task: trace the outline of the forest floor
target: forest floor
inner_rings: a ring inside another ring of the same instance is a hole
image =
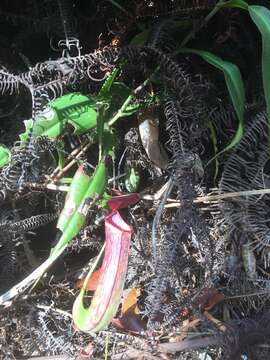
[[[44,359],[235,360],[270,359],[270,315],[269,311],[270,275],[270,175],[269,148],[270,90],[270,8],[268,1],[162,0],[80,0],[0,1],[0,347],[0,359]]]

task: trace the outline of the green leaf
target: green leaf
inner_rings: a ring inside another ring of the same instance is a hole
[[[64,246],[63,248],[52,256],[51,256],[47,259],[33,271],[17,284],[15,285],[9,290],[2,295],[0,297],[0,305],[2,305],[27,289],[35,280],[39,279],[56,260],[63,252],[64,252],[65,248]]]
[[[270,121],[270,10],[265,7],[253,5],[248,7],[249,14],[261,33],[262,39],[262,66],[263,82],[264,92],[266,103],[268,118],[269,123]]]
[[[46,136],[50,138],[51,139],[56,139],[62,132],[64,128],[64,124],[63,120],[60,119],[59,115],[56,110],[50,107],[47,107],[43,112],[38,115],[33,124],[33,128],[32,135],[34,137],[42,136]]]
[[[58,167],[62,170],[64,167],[65,160],[64,153],[61,149],[57,149],[58,161]]]
[[[98,109],[97,124],[97,134],[98,138],[99,156],[99,160],[100,162],[103,154],[103,143],[104,125],[104,116],[106,109],[106,108],[104,104],[97,104]]]
[[[99,92],[98,96],[104,96],[108,95],[111,89],[112,85],[114,82],[116,78],[119,73],[119,69],[118,68],[114,68],[106,79]]]
[[[131,89],[128,86],[121,82],[114,82],[110,90],[110,110],[113,111],[117,111],[122,104],[125,100],[130,94],[131,93]]]
[[[105,189],[106,183],[106,170],[105,163],[100,163],[97,167],[95,172],[91,178],[88,188],[85,192],[77,211],[76,212],[72,211],[73,216],[68,217],[70,221],[63,226],[64,231],[60,237],[58,242],[52,250],[50,256],[39,266],[25,278],[0,297],[0,304],[2,304],[25,290],[34,282],[35,282],[34,286],[42,276],[64,251],[72,238],[78,234],[85,221],[85,215],[89,207],[90,200],[97,194],[102,195]],[[89,182],[89,176],[87,180]]]
[[[226,151],[230,149],[236,145],[241,139],[243,134],[244,124],[244,112],[245,96],[245,92],[243,80],[239,69],[236,65],[230,62],[226,61],[211,53],[203,50],[188,49],[184,49],[180,52],[191,53],[196,54],[201,56],[207,62],[223,72],[225,79],[226,84],[235,110],[239,121],[238,129],[237,129],[236,133],[231,141],[222,152]]]
[[[125,109],[123,113],[123,116],[129,116],[137,112],[138,110],[141,106],[142,105],[134,103],[129,105],[125,108]]]
[[[115,135],[112,130],[113,129],[105,129],[103,133],[103,154],[113,156],[114,152],[114,148],[116,143],[116,139]]]
[[[91,180],[90,176],[86,174],[83,168],[83,165],[81,165],[76,172],[73,178],[70,186],[69,191],[66,197],[65,203],[58,220],[57,228],[63,232],[64,232],[72,217],[76,213],[81,202],[89,186]]]
[[[60,115],[60,120],[65,121],[71,124],[74,128],[74,134],[80,135],[86,132],[91,129],[96,127],[97,122],[96,101],[95,97],[87,96],[83,95],[79,93],[72,93],[63,96],[55,100],[51,105]]]
[[[222,7],[227,8],[240,8],[246,10],[248,9],[248,5],[245,1],[241,0],[230,0],[224,3],[222,3],[218,6]]]
[[[10,162],[11,155],[9,149],[2,145],[0,145],[0,168],[6,165]]]
[[[145,45],[146,41],[147,41],[148,37],[150,31],[149,30],[145,30],[135,35],[130,42],[130,45],[135,46],[141,46]]]
[[[60,230],[63,229],[62,235],[60,237],[57,243],[51,250],[50,256],[54,256],[57,252],[62,252],[62,249],[66,247],[71,240],[78,234],[85,222],[86,216],[92,200],[97,195],[102,195],[105,190],[107,180],[105,163],[101,162],[97,167],[92,177],[90,178],[82,171],[81,175],[85,178],[81,180],[83,183],[83,187],[79,190],[79,180],[76,186],[78,189],[78,196],[80,200],[78,201],[76,196],[76,192],[73,187],[73,193],[74,195],[73,200],[77,202],[73,207],[69,205],[65,208],[70,210],[65,212],[62,216],[64,217],[58,222],[57,226]],[[71,196],[66,199],[72,206],[72,203],[70,200]],[[80,177],[80,174],[78,174],[78,181]],[[87,189],[87,181],[89,185]]]
[[[19,135],[21,145],[25,144],[29,139],[29,135],[33,126],[33,120],[31,119],[27,120],[24,120],[25,130],[25,132]]]
[[[96,127],[97,112],[95,111],[96,101],[94,97],[86,96],[79,93],[69,93],[49,103],[45,110],[37,116],[33,126],[33,137],[42,136],[47,136],[52,139],[57,138],[62,132],[66,123],[71,124],[74,128],[74,134],[82,134],[95,127]]]
[[[120,118],[129,116],[137,112],[141,105],[140,104],[132,103],[134,100],[134,99],[133,95],[129,95],[126,99],[122,105],[110,120],[109,119],[108,125],[111,126],[117,122]]]
[[[138,170],[136,168],[132,167],[127,167],[126,172],[127,174],[125,180],[125,186],[128,192],[136,192],[139,186],[140,179],[140,175]]]
[[[63,177],[59,179],[59,182],[62,184],[71,184],[73,180],[73,178],[69,177]]]
[[[65,157],[64,146],[63,142],[58,141],[57,151],[58,159],[58,167],[62,170],[64,166],[65,161]]]

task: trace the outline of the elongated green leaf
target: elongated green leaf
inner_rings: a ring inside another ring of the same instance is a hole
[[[244,114],[245,92],[244,85],[242,77],[239,68],[234,64],[230,62],[226,61],[211,53],[203,50],[188,49],[184,49],[180,52],[187,52],[196,54],[201,56],[207,62],[223,72],[225,79],[226,85],[228,89],[233,105],[237,115],[239,122],[238,128],[233,138],[226,148],[222,150],[222,152],[226,151],[230,149],[238,143],[241,139],[243,134],[244,122]]]
[[[239,7],[248,11],[252,19],[258,28],[261,34],[262,38],[262,69],[264,93],[266,102],[267,112],[269,121],[270,123],[270,10],[264,6],[252,5],[248,5],[245,1],[241,0],[231,0],[224,3],[221,7]]]
[[[79,93],[70,93],[58,98],[55,100],[50,102],[44,111],[38,115],[34,122],[30,120],[25,121],[26,132],[20,135],[21,142],[27,141],[31,129],[33,128],[32,134],[34,137],[43,136],[47,136],[52,139],[56,139],[62,132],[66,124],[68,123],[72,125],[74,129],[74,133],[80,135],[97,126],[96,125],[97,113],[95,108],[96,104],[96,98],[94,97],[86,96]]]
[[[102,140],[103,144],[103,154],[104,156],[107,155],[113,156],[116,142],[116,136],[114,132],[110,129],[105,128],[103,134]]]
[[[65,247],[63,247],[57,252],[56,252],[51,256],[47,259],[33,271],[25,278],[10,289],[0,296],[0,305],[2,305],[11,300],[19,294],[23,293],[26,289],[30,287],[33,282],[41,277],[47,270],[65,250]]]
[[[150,30],[145,30],[135,35],[130,42],[130,45],[135,46],[141,46],[145,45],[146,42],[149,35]]]
[[[261,33],[262,39],[262,65],[263,81],[264,93],[266,102],[268,119],[270,123],[270,10],[265,7],[253,5],[248,7],[249,14]]]
[[[68,193],[66,197],[65,204],[58,219],[57,228],[63,232],[64,232],[72,217],[76,212],[89,186],[91,180],[90,176],[86,174],[83,168],[83,165],[81,165],[76,172],[74,176]]]
[[[105,113],[106,109],[106,105],[102,104],[98,104],[98,108],[97,125],[98,145],[99,149],[99,160],[100,162],[103,154],[103,141],[104,127]]]
[[[248,9],[248,5],[245,1],[241,0],[230,0],[224,3],[222,3],[218,6],[222,7],[229,8],[240,8],[246,10]]]
[[[96,127],[97,112],[95,108],[96,106],[96,100],[94,97],[83,95],[79,93],[70,93],[59,98],[55,100],[50,103],[50,107],[55,110],[61,122],[67,122],[74,127],[74,133],[79,135],[95,127]]]
[[[61,170],[63,169],[65,160],[64,153],[61,149],[57,149],[58,159],[58,166]]]
[[[76,204],[77,212],[73,210],[68,218],[68,224],[65,220],[60,227],[64,230],[59,240],[56,245],[52,250],[48,259],[46,260],[23,280],[14,286],[0,297],[0,305],[11,299],[28,288],[33,282],[37,283],[40,278],[65,250],[69,242],[80,230],[84,223],[87,211],[89,207],[90,199],[94,197],[96,193],[101,195],[104,192],[106,184],[106,170],[105,165],[102,161],[98,166],[93,176],[90,180],[85,178],[83,179],[84,185],[88,180],[89,186],[84,187],[84,195],[81,200],[79,207]],[[72,192],[75,191],[73,186]]]
[[[2,145],[0,147],[0,168],[6,165],[10,162],[10,159],[11,155],[9,149]]]
[[[84,175],[87,174],[81,174],[84,178],[81,182],[79,181],[78,182],[83,184],[84,187],[80,194],[81,201],[79,203],[79,207],[76,203],[76,211],[73,207],[69,216],[63,217],[64,221],[59,225],[58,223],[59,228],[63,228],[63,231],[56,245],[52,248],[48,261],[51,257],[55,260],[60,256],[71,240],[78,234],[85,222],[86,216],[93,198],[98,195],[102,195],[105,190],[106,185],[107,181],[105,163],[101,162],[97,167],[92,177],[87,179]],[[39,277],[34,280],[36,280],[33,286],[34,288],[43,274],[42,272]],[[77,183],[76,186],[71,187],[74,195],[75,188],[79,188]],[[89,186],[84,186],[89,182]],[[72,197],[75,201],[76,196]],[[78,181],[80,179],[78,174]],[[82,193],[83,193],[83,197],[81,198]],[[69,201],[69,198],[66,200]],[[47,270],[46,268],[44,272]]]
[[[63,233],[59,240],[51,252],[51,256],[62,249],[62,247],[66,247],[70,240],[75,236],[76,236],[81,229],[85,221],[88,210],[92,199],[97,195],[102,195],[105,190],[106,185],[107,181],[106,176],[106,170],[105,163],[101,162],[97,167],[94,174],[90,179],[88,188],[87,185],[87,180],[86,178],[82,180],[84,186],[83,190],[80,194],[81,201],[73,207],[69,217],[65,217],[61,223],[61,228],[63,228]],[[74,187],[72,189],[74,196],[74,200],[76,199]],[[78,184],[76,184],[77,189]],[[82,192],[83,196],[81,197]]]

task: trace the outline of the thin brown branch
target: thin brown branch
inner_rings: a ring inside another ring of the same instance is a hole
[[[158,351],[168,353],[173,353],[181,351],[197,349],[198,348],[210,346],[214,346],[219,344],[219,339],[218,339],[214,337],[204,337],[206,338],[202,338],[190,340],[185,340],[180,342],[172,343],[171,342],[159,344],[158,347]]]

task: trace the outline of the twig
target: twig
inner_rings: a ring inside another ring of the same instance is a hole
[[[163,343],[158,345],[158,351],[163,352],[170,353],[174,353],[180,351],[195,349],[203,347],[212,346],[218,345],[220,341],[216,337],[210,336],[212,337],[208,337],[190,340],[185,340],[180,342],[174,343],[169,342],[167,343]]]
[[[56,308],[52,307],[53,306],[41,305],[37,305],[37,308],[47,310],[51,310],[60,314],[61,315],[68,317],[72,319],[72,314],[71,314],[66,311]]]
[[[93,144],[89,142],[88,142],[75,157],[72,161],[65,166],[62,170],[60,168],[58,173],[52,180],[52,182],[54,182],[60,179],[64,173],[68,170],[78,161],[80,156],[87,151],[87,149]]]
[[[17,360],[70,360],[70,356],[66,355],[52,355],[54,356],[49,356],[33,357],[21,358],[17,358]]]
[[[249,297],[261,295],[268,294],[270,293],[270,289],[266,290],[265,290],[252,293],[243,294],[230,296],[226,296],[224,299],[224,301],[234,299],[245,297]]]
[[[32,188],[33,189],[42,190],[46,189],[56,191],[68,192],[69,190],[69,186],[65,185],[57,185],[53,183],[45,184],[47,183],[38,184],[40,183],[26,183],[26,187]]]
[[[122,353],[116,354],[112,356],[112,360],[123,360],[136,359],[143,358],[149,360],[162,360],[162,358],[160,357],[154,356],[149,353],[149,352],[129,347],[129,349]]]
[[[112,0],[107,0],[110,2],[124,13],[131,19],[134,19],[133,15],[132,17],[131,15],[125,8],[116,1]]]
[[[196,33],[197,32],[208,23],[213,16],[219,11],[224,2],[224,0],[220,0],[210,12],[204,19],[200,27],[198,28],[193,28],[191,32],[189,32],[187,36],[184,39],[181,44],[181,47],[183,47],[188,43],[191,38],[193,38]]]
[[[217,319],[211,314],[207,311],[204,311],[203,315],[207,318],[205,319],[207,319],[215,324],[221,332],[225,332],[226,331],[226,327],[223,322]]]
[[[193,203],[199,203],[216,202],[216,201],[228,199],[236,197],[244,197],[257,195],[255,196],[270,194],[270,189],[261,189],[259,190],[250,190],[235,192],[230,192],[217,195],[201,196],[194,199]],[[166,208],[178,207],[182,204],[179,202],[173,202],[175,203],[166,204],[165,207]],[[143,195],[143,199],[147,200],[151,200],[149,195],[145,195],[144,197]]]
[[[160,66],[157,66],[151,75],[141,84],[134,90],[132,92],[126,99],[119,110],[117,112],[113,117],[108,123],[108,126],[112,126],[117,120],[123,116],[125,116],[125,111],[128,106],[130,103],[143,88],[147,86],[147,85],[160,69]]]
[[[173,183],[172,179],[170,179],[167,184],[167,187],[164,193],[161,201],[156,212],[155,216],[153,220],[152,229],[152,249],[153,253],[154,265],[156,266],[157,255],[156,238],[156,231],[159,224],[162,213],[163,212],[166,201],[171,192],[173,188]]]
[[[243,196],[243,197],[247,196],[258,195],[270,194],[270,189],[261,189],[259,190],[248,190],[236,192],[222,193],[224,194],[206,196],[202,197],[197,197],[194,201],[194,203],[199,203],[204,202],[221,200],[229,198],[239,197]]]

